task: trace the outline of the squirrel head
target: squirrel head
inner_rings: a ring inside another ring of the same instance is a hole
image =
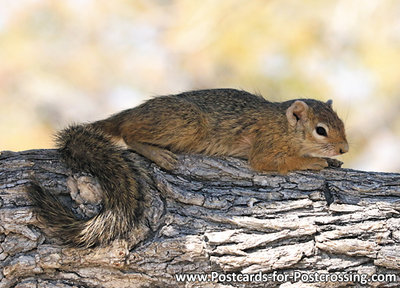
[[[332,99],[325,103],[323,102],[311,99],[302,99],[294,101],[287,109],[286,115],[289,125],[296,134],[301,135],[300,152],[301,156],[324,157],[330,157],[340,155],[348,152],[349,148],[345,133],[344,125],[342,121],[332,109]]]

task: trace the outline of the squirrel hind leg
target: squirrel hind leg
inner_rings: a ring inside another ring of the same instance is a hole
[[[177,159],[176,155],[172,152],[166,149],[161,148],[153,145],[142,143],[135,141],[129,141],[129,139],[124,139],[129,148],[130,149],[152,161],[162,168],[166,170],[173,170],[177,165]]]

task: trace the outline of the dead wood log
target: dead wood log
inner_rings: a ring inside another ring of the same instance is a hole
[[[367,285],[379,287],[398,287],[397,279],[382,279],[386,275],[398,275],[400,270],[400,174],[367,172],[332,168],[317,172],[306,171],[284,175],[254,173],[242,160],[230,158],[224,159],[190,155],[180,156],[179,166],[174,172],[167,172],[134,153],[126,152],[131,162],[146,167],[147,175],[143,175],[144,191],[144,215],[127,240],[117,240],[111,246],[86,249],[66,247],[56,237],[46,234],[46,228],[39,225],[25,191],[33,178],[52,191],[80,217],[91,217],[101,208],[101,194],[95,180],[90,175],[74,174],[64,166],[56,150],[32,150],[19,152],[1,152],[0,162],[0,287],[239,287],[351,287],[364,285],[361,280],[350,276],[379,274],[381,282],[375,281]],[[208,281],[178,281],[178,277],[189,277],[207,277]],[[327,275],[338,282],[327,282],[322,279],[311,283],[315,275]],[[293,275],[301,275],[300,280]]]

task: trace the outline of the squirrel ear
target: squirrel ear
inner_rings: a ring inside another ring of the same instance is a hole
[[[307,104],[305,102],[298,100],[297,100],[287,109],[286,114],[288,121],[291,126],[295,126],[298,120],[303,120],[303,121],[307,120],[307,113],[309,108]]]
[[[333,101],[334,100],[330,99],[325,103],[327,104],[332,108]]]

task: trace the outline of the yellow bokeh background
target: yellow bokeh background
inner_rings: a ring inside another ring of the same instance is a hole
[[[254,1],[233,0],[211,1],[160,0],[110,1],[76,0],[64,1],[28,0],[12,1],[0,0],[0,150],[20,150],[53,147],[52,135],[57,130],[72,122],[86,122],[100,119],[126,108],[132,107],[155,95],[176,93],[193,89],[231,87],[258,93],[275,102],[296,98],[333,99],[335,109],[345,122],[351,151],[342,157],[346,167],[367,170],[400,172],[400,1],[357,0],[323,1],[312,0]]]

